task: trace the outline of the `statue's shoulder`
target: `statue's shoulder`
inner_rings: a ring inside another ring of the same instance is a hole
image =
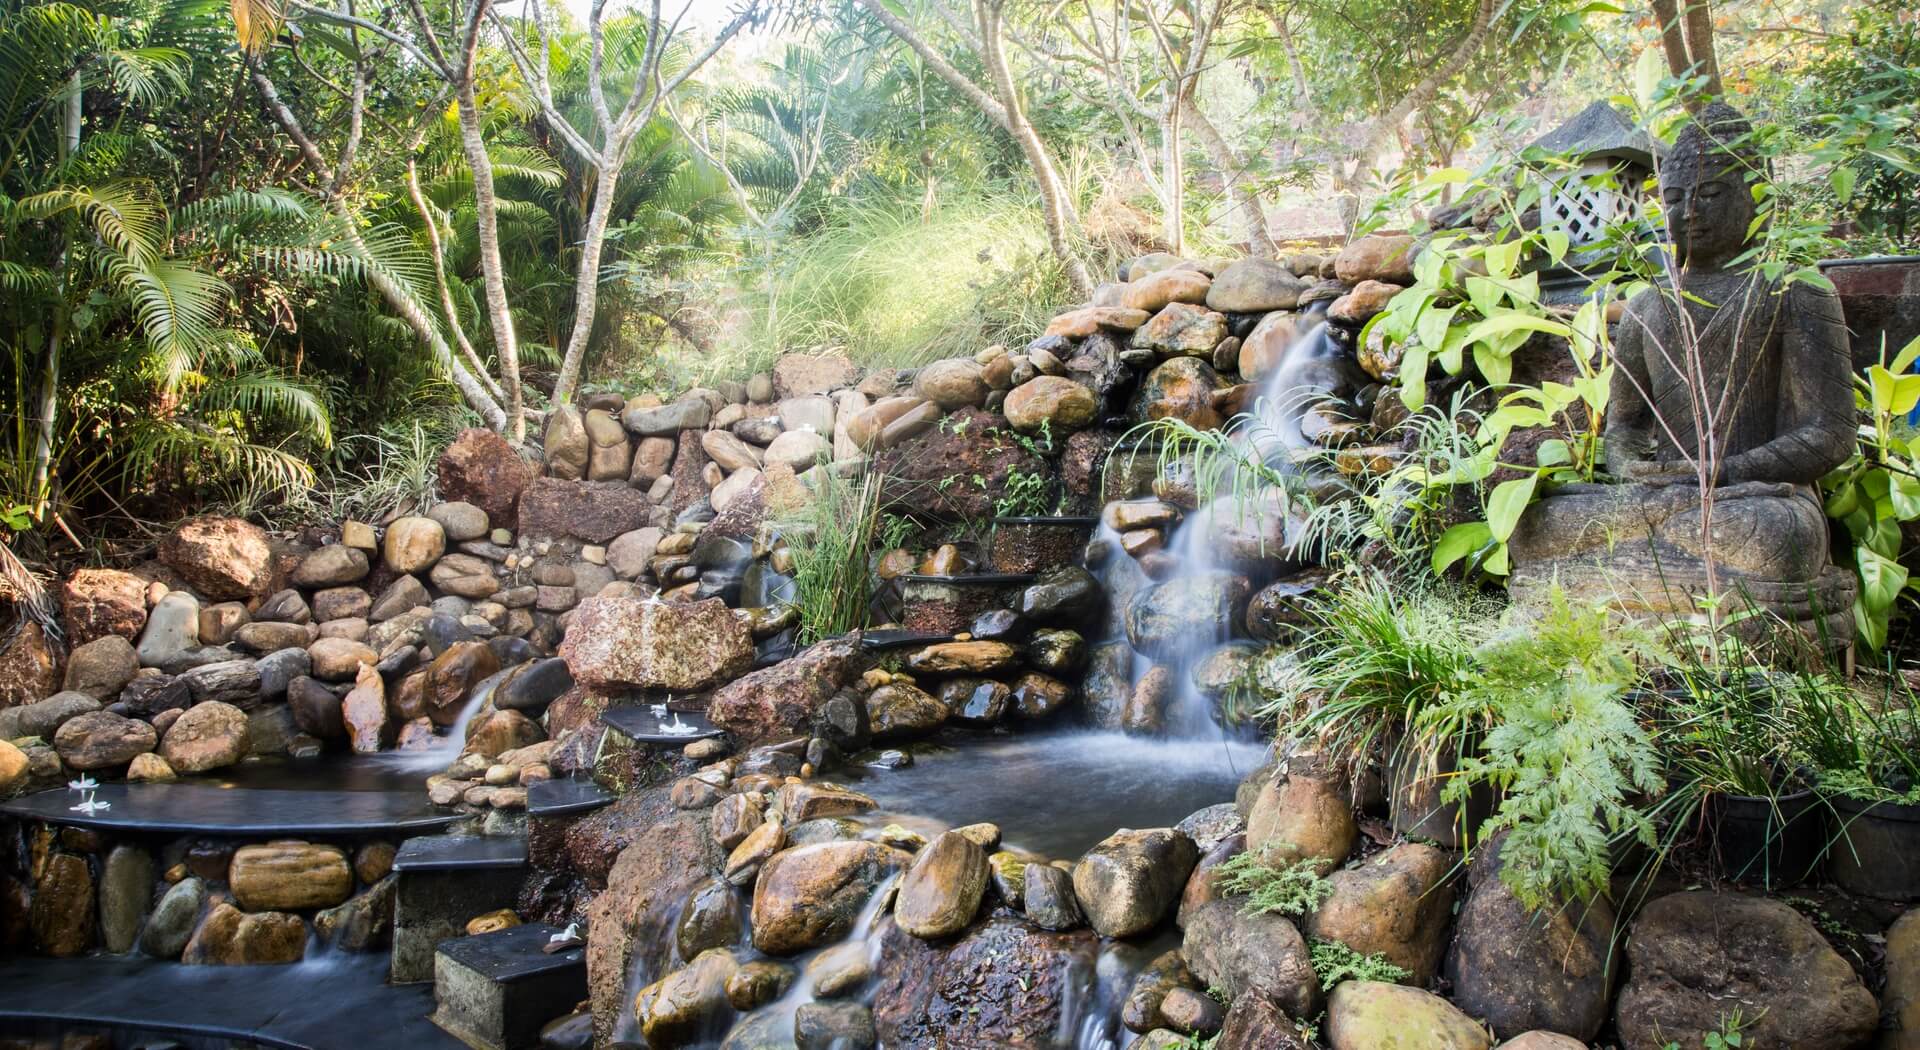
[[[1668,293],[1661,285],[1650,284],[1627,299],[1623,307],[1621,324],[1648,327],[1662,324],[1667,312],[1663,301]]]

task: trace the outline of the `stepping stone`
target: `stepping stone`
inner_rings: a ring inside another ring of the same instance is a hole
[[[492,933],[447,939],[439,945],[432,964],[437,1006],[432,1021],[470,1046],[486,1050],[519,1050],[539,1047],[542,1027],[573,1010],[587,995],[584,948],[575,947],[547,955],[543,950],[550,937],[562,931],[547,925],[523,925]]]
[[[596,810],[614,801],[616,796],[591,779],[556,778],[536,782],[528,787],[527,813],[533,819],[556,818],[582,814]]]
[[[696,712],[670,711],[665,717],[655,716],[651,705],[613,707],[600,715],[603,722],[639,744],[684,744],[723,735],[724,731],[707,720],[705,716]],[[690,728],[692,732],[675,732],[668,730],[677,723],[679,727]]]
[[[515,837],[458,836],[424,836],[406,840],[396,853],[393,869],[398,876],[392,945],[390,980],[397,984],[433,980],[435,948],[444,940],[461,935],[472,917],[512,906],[527,868],[526,841]]]

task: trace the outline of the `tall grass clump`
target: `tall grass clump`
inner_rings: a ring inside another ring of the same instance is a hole
[[[811,503],[778,523],[794,559],[795,602],[799,610],[799,636],[804,644],[840,635],[865,626],[871,596],[868,554],[882,528],[881,497],[884,476],[866,472],[856,479],[843,478],[830,469],[820,471],[821,480]]]
[[[918,201],[876,200],[851,203],[830,225],[779,250],[767,274],[743,281],[754,290],[754,323],[746,358],[713,363],[718,369],[761,368],[784,350],[821,346],[841,346],[854,361],[866,367],[910,367],[948,356],[969,355],[990,344],[1025,342],[1035,337],[1072,295],[1058,266],[1048,254],[1040,213],[1034,201],[1007,193],[947,197],[924,214]]]

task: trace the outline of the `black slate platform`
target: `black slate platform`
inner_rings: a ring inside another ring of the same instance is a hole
[[[651,705],[612,707],[600,716],[602,721],[641,744],[685,744],[722,735],[724,731],[696,712],[669,711],[664,721],[655,715]],[[662,726],[672,724],[676,717],[681,725],[692,728],[693,732],[676,733],[663,731]]]
[[[557,817],[589,812],[603,807],[614,801],[616,796],[591,779],[555,778],[534,783],[528,787],[527,810],[531,817]]]
[[[423,787],[406,792],[222,787],[214,784],[180,782],[168,783],[103,784],[93,793],[96,801],[109,803],[111,808],[87,814],[71,810],[82,794],[62,787],[0,803],[0,814],[62,825],[90,827],[124,832],[203,833],[230,835],[370,835],[406,831],[427,831],[453,823],[457,815],[429,804]]]
[[[17,958],[0,960],[0,1034],[43,1034],[49,1029],[112,1027],[134,1033],[231,1039],[245,1045],[301,1050],[460,1050],[461,1043],[427,1020],[434,1005],[431,985],[393,986],[384,983],[387,962],[383,955],[333,954],[291,966],[195,966],[135,957],[97,957],[73,959]]]
[[[885,651],[948,642],[952,641],[953,635],[910,631],[905,629],[885,628],[862,632],[861,643],[863,650],[870,652]]]
[[[552,937],[561,933],[561,928],[543,924],[524,924],[484,934],[450,938],[438,945],[439,952],[491,981],[508,983],[558,971],[581,967],[584,963],[584,947],[574,947],[549,954],[543,950]]]
[[[517,868],[526,866],[528,854],[525,839],[509,836],[471,836],[429,835],[408,839],[397,849],[392,869],[399,872],[442,871],[465,869]]]

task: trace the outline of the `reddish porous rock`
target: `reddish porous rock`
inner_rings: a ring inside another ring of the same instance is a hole
[[[272,588],[272,551],[265,531],[236,517],[207,516],[185,521],[159,543],[159,558],[204,597],[216,600],[243,599],[266,595]]]
[[[1004,916],[981,923],[948,948],[938,948],[909,935],[888,919],[882,924],[880,960],[875,970],[883,975],[872,1005],[881,1045],[1022,1048],[1056,1047],[1059,1033],[1082,992],[1080,982],[1092,980],[1099,952],[1099,939],[1088,930],[1060,933],[1046,932]]]
[[[687,603],[594,597],[579,604],[560,650],[577,683],[590,689],[614,687],[663,689],[679,693],[706,689],[744,673],[752,664],[753,644],[747,629],[719,598]]]
[[[28,622],[19,627],[10,638],[0,635],[0,708],[32,703],[52,695],[61,686],[61,669],[59,659],[38,624]]]
[[[1005,498],[1008,479],[1015,474],[1046,476],[1051,472],[1046,461],[1013,439],[1008,422],[999,415],[968,407],[947,415],[942,424],[881,453],[873,468],[885,478],[884,498],[891,504],[913,507],[917,512],[970,519],[992,517],[996,501]]]
[[[647,525],[651,508],[644,494],[620,482],[565,481],[553,478],[537,478],[521,494],[518,513],[521,533],[532,536],[575,538],[587,543],[604,544],[621,535]]]
[[[791,659],[744,676],[715,692],[708,710],[708,718],[746,742],[810,730],[820,708],[838,691],[855,681],[867,665],[856,637],[822,641]]]
[[[113,569],[83,568],[76,570],[61,586],[60,597],[68,644],[75,648],[109,634],[118,634],[131,640],[137,637],[146,620],[146,582],[133,574]]]
[[[448,502],[464,501],[485,510],[491,526],[510,529],[517,528],[517,507],[522,492],[538,475],[535,467],[522,458],[502,436],[487,428],[469,428],[458,434],[438,459],[438,485],[441,498]]]

